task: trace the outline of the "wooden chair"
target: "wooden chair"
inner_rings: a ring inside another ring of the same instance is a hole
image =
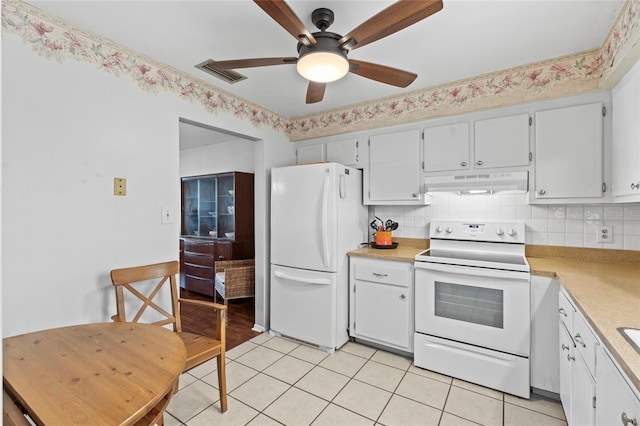
[[[255,259],[247,259],[243,260],[215,261],[215,279],[214,302],[216,301],[216,295],[219,294],[224,300],[224,304],[227,305],[228,300],[240,298],[255,297]]]
[[[226,306],[206,301],[179,298],[175,277],[179,272],[179,261],[169,261],[169,262],[112,270],[111,279],[116,290],[117,314],[112,317],[113,321],[132,322],[139,322],[145,310],[155,315],[159,314],[163,319],[151,323],[161,326],[169,324],[173,325],[173,331],[179,334],[185,345],[187,354],[184,372],[209,360],[217,357],[217,366],[221,412],[227,412],[227,404],[225,356]],[[193,333],[182,331],[180,312],[181,303],[209,307],[216,311],[216,339]],[[142,301],[142,305],[132,319],[127,319],[125,312],[125,289]],[[172,312],[168,312],[156,303],[154,299],[167,282],[170,290]],[[139,284],[151,280],[160,280],[146,296],[138,290]]]
[[[3,387],[3,400],[2,404],[3,408],[3,417],[2,426],[31,426],[31,424],[26,418],[22,408],[7,392]]]

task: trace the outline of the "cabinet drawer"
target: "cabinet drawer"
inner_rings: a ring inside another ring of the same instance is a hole
[[[560,291],[559,294],[559,308],[558,310],[560,319],[565,325],[570,334],[573,336],[573,320],[575,309],[564,292]]]
[[[188,252],[183,253],[184,264],[191,264],[195,265],[213,267],[213,261],[211,255],[205,255],[196,253]]]
[[[386,265],[382,262],[377,262],[380,264],[363,264],[357,263],[354,265],[355,271],[355,279],[358,280],[369,281],[383,283],[405,287],[408,287],[411,281],[411,271],[405,268]]]
[[[205,242],[190,240],[185,240],[184,251],[189,252],[205,254],[211,255],[213,252],[213,242]]]
[[[592,376],[595,376],[596,350],[598,344],[595,336],[591,331],[582,315],[575,315],[574,320],[573,338],[578,352],[582,357],[588,369]]]
[[[212,280],[214,275],[212,267],[208,267],[189,264],[185,264],[183,272],[184,272],[185,276],[191,276],[206,279],[210,281]]]
[[[228,260],[233,259],[233,255],[232,244],[228,243],[216,243],[214,247],[214,260]]]
[[[188,275],[184,276],[184,286],[187,290],[211,296],[213,296],[213,291],[214,285],[212,280],[195,277]]]

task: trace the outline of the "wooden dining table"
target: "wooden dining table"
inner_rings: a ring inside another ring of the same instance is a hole
[[[177,333],[156,325],[114,322],[78,325],[39,331],[3,339],[3,379],[4,389],[27,413],[37,425],[131,425],[149,416],[158,406],[163,411],[175,389],[186,359],[186,349]]]

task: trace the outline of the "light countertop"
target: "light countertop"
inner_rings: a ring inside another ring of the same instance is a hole
[[[542,258],[528,257],[532,274],[557,277],[568,292],[577,307],[589,323],[600,339],[625,372],[636,388],[640,390],[640,356],[626,339],[617,331],[618,327],[640,328],[640,262],[630,263],[606,263],[564,258]]]
[[[351,251],[347,254],[350,256],[376,258],[390,260],[409,262],[413,263],[415,256],[429,247],[429,241],[427,240],[400,238],[394,238],[393,241],[398,242],[398,246],[394,249],[377,249],[370,247],[364,247],[357,250]]]
[[[618,327],[640,328],[640,251],[596,249],[542,246],[527,246],[526,251],[532,275],[543,275],[558,278],[570,295],[577,307],[635,386],[640,391],[640,356],[626,339],[617,331]],[[415,255],[429,247],[428,240],[398,239],[399,244],[396,249],[376,249],[368,247],[349,252],[349,256],[359,256],[409,262],[413,262]]]

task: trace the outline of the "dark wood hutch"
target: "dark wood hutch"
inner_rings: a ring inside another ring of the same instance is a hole
[[[213,296],[214,288],[215,260],[250,259],[254,257],[255,250],[254,235],[254,175],[250,173],[238,172],[223,173],[186,177],[181,178],[181,216],[180,260],[181,264],[180,283],[181,287],[201,294]]]

